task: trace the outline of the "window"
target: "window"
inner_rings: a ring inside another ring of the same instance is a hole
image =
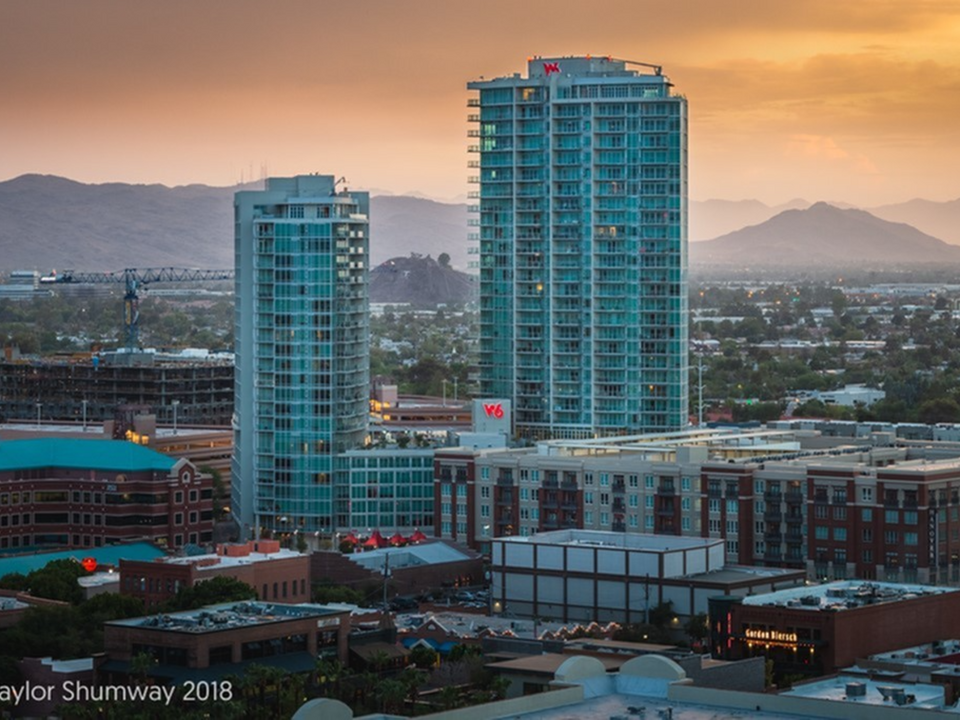
[[[628,501],[629,507],[634,508],[639,507],[639,496],[635,495],[630,495]]]
[[[885,522],[889,524],[897,524],[899,521],[899,510],[889,510],[889,509],[885,511]]]
[[[873,488],[867,487],[863,487],[861,490],[861,500],[865,502],[873,502]]]
[[[903,538],[904,536],[904,544],[909,546],[913,546],[918,545],[918,533],[914,532],[905,532]]]
[[[690,497],[683,497],[681,500],[681,508],[683,511],[687,511],[691,510],[692,502]]]
[[[894,545],[898,543],[898,535],[897,531],[888,531],[890,530],[884,532],[884,543]]]
[[[645,529],[653,529],[654,527],[654,519],[652,516],[648,516],[646,517],[645,518],[645,524],[644,522]]]
[[[483,504],[480,508],[481,517],[486,518],[490,518],[490,505]]]
[[[650,475],[646,475],[644,479],[644,485],[646,489],[654,489],[654,477]]]
[[[645,496],[645,507],[652,510],[654,507],[654,496]]]
[[[738,513],[738,500],[731,499],[726,501],[726,508],[727,514],[732,514],[734,515]]]
[[[684,531],[691,531],[691,519],[688,517],[681,517],[681,529]]]
[[[828,539],[829,535],[829,527],[821,525],[817,525],[815,528],[815,539],[820,540],[824,540]]]
[[[480,490],[480,494],[481,498],[486,499],[490,498],[490,486],[481,486]]]
[[[861,511],[861,518],[863,522],[872,522],[872,508],[863,508]]]
[[[903,523],[909,525],[916,525],[918,522],[918,511],[908,510],[903,512]]]
[[[690,491],[692,483],[690,477],[681,477],[681,491],[686,492]]]
[[[847,527],[833,527],[833,537],[834,541],[847,541]]]

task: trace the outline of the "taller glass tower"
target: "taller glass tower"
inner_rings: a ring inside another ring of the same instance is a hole
[[[479,169],[477,198],[480,281],[480,395],[512,399],[517,433],[530,438],[582,438],[617,434],[679,430],[686,426],[688,411],[687,236],[687,108],[685,98],[671,93],[672,85],[657,66],[588,56],[529,59],[528,74],[468,83],[479,95],[468,102],[480,111],[468,117],[480,127],[469,132],[478,142],[469,148],[480,157],[469,164]]]
[[[365,440],[369,407],[368,193],[339,191],[334,176],[313,175],[268,179],[265,191],[239,191],[235,197],[235,252],[236,274],[234,455],[232,465],[232,510],[247,538],[264,528],[279,532],[334,530],[338,500],[336,490],[337,455],[361,446]]]

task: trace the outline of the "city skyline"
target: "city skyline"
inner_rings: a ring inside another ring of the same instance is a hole
[[[954,171],[960,150],[954,119],[960,100],[959,3],[874,0],[841,6],[818,0],[803,0],[789,6],[748,2],[718,3],[690,0],[670,6],[612,0],[600,12],[566,2],[490,3],[480,18],[471,8],[430,1],[399,4],[370,1],[365,9],[292,1],[266,7],[254,1],[232,3],[228,14],[216,5],[178,2],[125,4],[109,0],[72,5],[43,0],[28,4],[0,1],[0,22],[11,31],[0,49],[0,63],[13,70],[0,79],[5,102],[0,118],[0,180],[32,172],[67,176],[80,181],[228,185],[266,175],[283,176],[338,167],[355,187],[398,193],[417,191],[442,200],[466,195],[467,82],[517,72],[519,57],[594,54],[649,62],[669,68],[676,91],[690,97],[691,200],[755,198],[772,205],[797,197],[852,202],[866,207],[918,197],[943,201],[960,195]],[[277,135],[273,122],[282,115],[285,133]]]

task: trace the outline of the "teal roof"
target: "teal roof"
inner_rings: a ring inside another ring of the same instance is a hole
[[[151,561],[166,554],[163,550],[149,542],[141,541],[131,543],[94,548],[84,548],[65,551],[36,553],[38,554],[0,558],[0,577],[13,573],[27,574],[32,571],[43,567],[48,563],[54,560],[73,558],[79,561],[90,556],[97,560],[98,565],[109,565],[118,566],[120,559],[128,560]]]
[[[74,468],[124,472],[151,471],[169,472],[177,461],[170,457],[143,446],[120,440],[96,440],[60,438],[0,440],[0,471],[47,468]]]

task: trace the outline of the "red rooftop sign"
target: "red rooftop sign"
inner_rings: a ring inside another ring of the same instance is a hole
[[[504,411],[501,403],[492,403],[490,404],[484,403],[483,406],[485,412],[488,417],[493,417],[499,419],[504,418]]]

